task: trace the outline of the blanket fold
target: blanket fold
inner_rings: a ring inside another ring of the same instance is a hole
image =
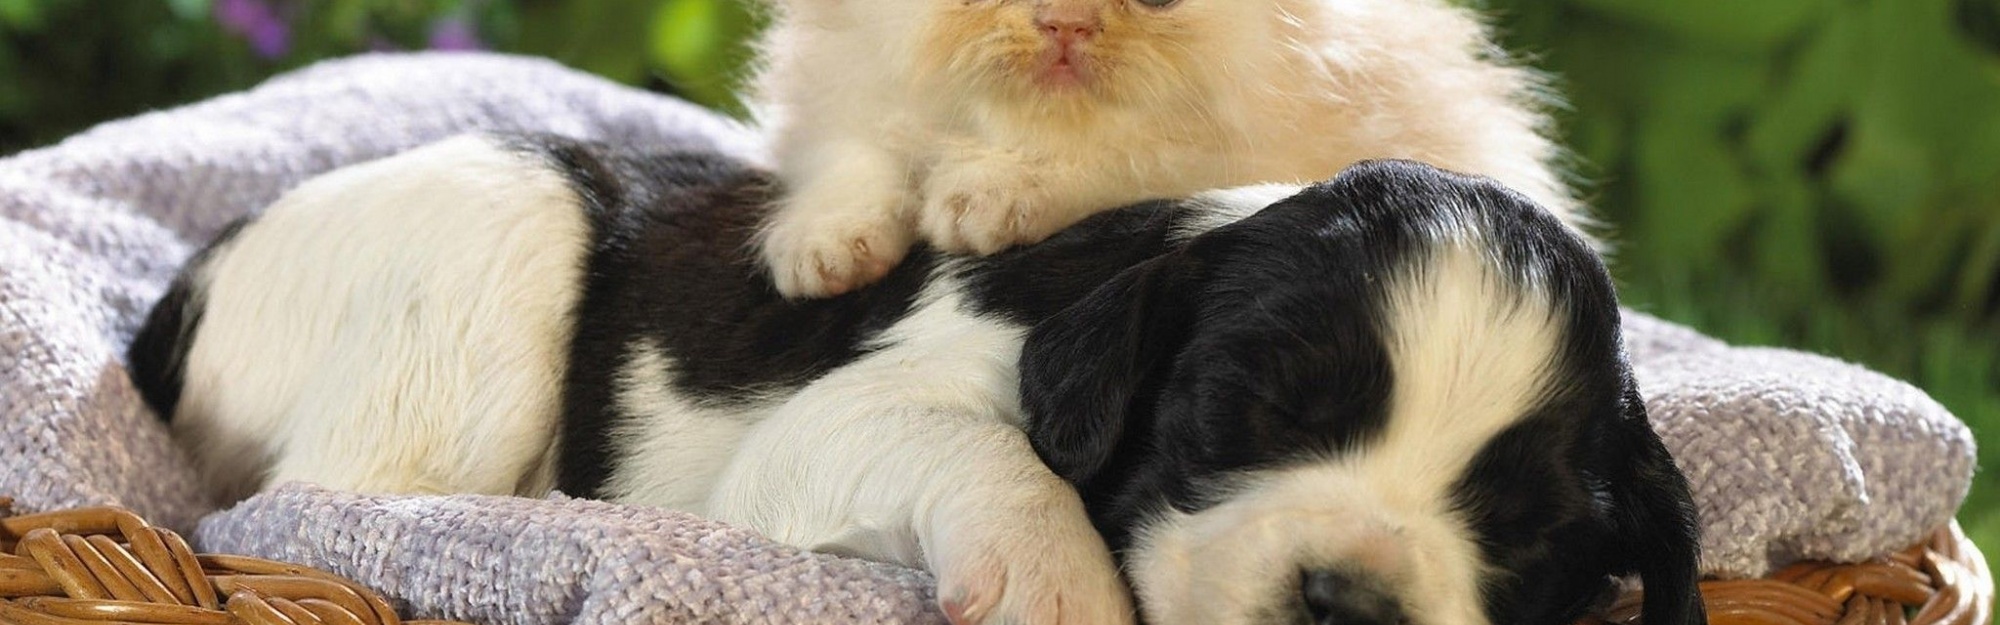
[[[202,523],[196,541],[203,549],[257,554],[280,560],[326,566],[390,596],[402,597],[417,614],[480,623],[943,623],[933,609],[932,578],[919,570],[811,553],[772,543],[751,531],[680,513],[553,496],[544,500],[491,496],[379,497],[332,491],[305,485],[289,485],[247,501]]]

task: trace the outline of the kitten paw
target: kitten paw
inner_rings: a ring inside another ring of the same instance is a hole
[[[1040,242],[1071,222],[1052,209],[1043,190],[1024,169],[1014,165],[983,162],[941,168],[933,173],[927,185],[924,207],[919,211],[918,228],[930,244],[948,252],[989,255],[1013,246]]]
[[[1127,589],[1100,535],[1092,528],[1079,499],[1065,487],[1065,491],[1038,506],[992,506],[983,519],[965,519],[966,525],[946,535],[966,540],[941,548],[933,569],[938,572],[939,604],[952,625],[1128,625],[1135,622],[1134,608]]]
[[[787,298],[818,298],[838,295],[861,288],[882,279],[903,259],[912,243],[912,232],[888,210],[864,213],[802,213],[781,212],[767,225],[761,243],[761,253],[777,290]]]

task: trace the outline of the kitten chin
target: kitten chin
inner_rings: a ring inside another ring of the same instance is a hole
[[[1321,180],[1364,158],[1407,158],[1496,179],[1538,201],[1581,230],[1589,222],[1554,166],[1560,151],[1544,134],[1546,94],[1537,75],[1502,59],[1477,14],[1440,0],[1164,0],[1050,0],[775,0],[776,18],[763,43],[763,70],[756,82],[756,107],[773,136],[778,169],[789,190],[759,241],[777,287],[791,297],[828,297],[878,280],[918,239],[947,251],[983,254],[1038,240],[1090,214],[1136,200],[1246,184]]]

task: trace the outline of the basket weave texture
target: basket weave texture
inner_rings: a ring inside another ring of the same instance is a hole
[[[152,526],[129,510],[103,506],[12,517],[8,499],[0,496],[0,623],[27,625],[105,625],[111,623],[198,625],[464,625],[446,621],[404,621],[382,596],[345,578],[302,566],[242,556],[195,554],[175,532]],[[1989,625],[1995,583],[1982,555],[1955,523],[1935,531],[1926,542],[1872,561],[1854,564],[1799,563],[1763,579],[1706,581],[1701,583],[1711,625]],[[1579,625],[1637,625],[1641,593],[1633,592],[1616,599],[1604,616],[1585,619]]]
[[[152,526],[131,511],[105,506],[12,517],[7,498],[0,497],[0,623],[15,625],[106,625],[115,623],[197,625],[459,625],[446,621],[405,621],[381,595],[344,578],[302,566],[242,556],[196,554],[175,532]]]
[[[1761,579],[1704,581],[1701,585],[1711,625],[1990,625],[1995,584],[1982,554],[1954,522],[1933,532],[1926,542],[1868,562],[1849,564],[1802,562]],[[1602,618],[1587,619],[1578,625],[1638,624],[1641,592],[1620,596]]]

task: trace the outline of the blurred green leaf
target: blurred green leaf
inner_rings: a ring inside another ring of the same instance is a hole
[[[1953,303],[1956,308],[1968,312],[1976,318],[1981,305],[2000,297],[2000,262],[2000,219],[1989,219],[1980,235],[1966,256],[1965,262],[1959,265],[1959,275],[1955,278],[1957,295]],[[2000,201],[1984,201],[1984,212],[1989,215],[2000,213]]]
[[[1648,54],[1658,57],[1651,72],[1645,76],[1651,83],[1644,92],[1648,99],[1638,105],[1638,112],[1655,117],[1670,118],[1713,127],[1719,132],[1722,125],[1747,113],[1748,107],[1766,91],[1772,69],[1766,57],[1722,49],[1694,46],[1649,50]]]
[[[168,5],[179,19],[186,21],[191,21],[205,19],[211,14],[212,6],[212,0],[167,0]],[[0,0],[1,3],[7,0]]]
[[[1640,119],[1635,140],[1634,166],[1649,175],[1637,181],[1638,205],[1641,221],[1637,224],[1644,241],[1633,242],[1651,256],[1676,259],[1698,269],[1711,268],[1722,259],[1722,246],[1730,232],[1747,218],[1752,198],[1749,182],[1715,128],[1683,116],[1658,115]]]
[[[633,0],[612,2],[526,2],[520,7],[522,30],[517,44],[522,51],[551,57],[566,64],[624,83],[637,84],[649,75],[646,55],[649,19],[658,2]]]
[[[1650,31],[1642,30],[1586,14],[1565,17],[1573,26],[1553,34],[1556,38],[1547,44],[1547,67],[1560,77],[1577,114],[1585,118],[1602,115],[1628,113],[1641,107],[1649,95],[1649,78],[1657,72],[1660,65],[1671,62],[1659,50],[1674,45],[1674,41]]]
[[[2000,122],[2000,37],[2000,3],[1991,0],[1781,0],[1769,2],[1601,0],[1493,0],[1511,45],[1542,53],[1545,66],[1561,75],[1575,110],[1562,118],[1572,146],[1601,178],[1593,198],[1622,234],[1614,266],[1626,302],[1735,342],[1796,346],[1858,361],[1918,384],[1970,424],[1981,443],[1981,466],[2000,462],[2000,272]],[[1960,518],[1990,552],[2000,545],[2000,482],[1982,472]]]
[[[2000,176],[2000,112],[2000,76],[1990,72],[1981,53],[1952,28],[1947,1],[1942,0],[1907,0],[1899,2],[1875,2],[1867,5],[1866,25],[1872,53],[1856,68],[1862,70],[1857,116],[1883,124],[1885,131],[1905,135],[1909,141],[1938,156],[1935,164],[1952,185],[1987,183]]]
[[[1720,261],[1727,238],[1749,218],[1754,198],[1750,178],[1732,146],[1729,126],[1744,112],[1763,82],[1763,68],[1751,58],[1712,50],[1676,49],[1651,69],[1645,100],[1636,103],[1632,167],[1646,175],[1636,177],[1637,236],[1654,257],[1682,259],[1700,269]]]
[[[1801,169],[1813,166],[1814,153],[1832,139],[1843,114],[1851,109],[1854,96],[1854,69],[1866,52],[1861,45],[1860,16],[1849,10],[1835,13],[1808,37],[1797,53],[1779,56],[1772,61],[1789,61],[1790,70],[1775,75],[1771,86],[1757,104],[1756,118],[1749,125],[1747,145],[1758,166],[1769,169]]]
[[[1864,105],[1858,110],[1842,158],[1832,171],[1832,189],[1850,205],[1858,208],[1854,215],[1864,221],[1863,228],[1877,236],[1873,243],[1878,249],[1891,247],[1900,239],[1908,238],[1900,231],[1920,225],[1910,223],[1902,216],[1919,207],[1935,180],[1934,173],[1937,169],[1931,152],[1875,109]]]
[[[1812,18],[1818,16],[1831,4],[1830,0],[1681,0],[1669,2],[1654,0],[1575,0],[1575,4],[1599,10],[1607,14],[1643,23],[1675,33],[1680,36],[1706,43],[1720,43],[1743,48],[1769,48],[1796,32]]]
[[[1984,48],[1987,55],[2000,54],[2000,0],[1955,0],[1954,22],[1959,32],[1963,33],[1970,43]]]
[[[39,28],[41,24],[41,12],[38,6],[38,0],[0,0],[0,27],[18,30],[34,30]]]
[[[741,108],[735,94],[750,56],[747,42],[757,25],[750,11],[737,0],[665,0],[654,15],[650,30],[650,58],[665,70],[665,75],[691,99],[706,105],[736,112]]]
[[[34,93],[25,89],[0,89],[0,118],[17,118],[32,114],[33,109]],[[15,79],[23,72],[17,55],[8,47],[0,46],[0,80],[7,84],[18,84]],[[0,156],[7,153],[4,146],[0,146]],[[4,138],[4,131],[0,131],[0,138]]]
[[[1832,173],[1831,186],[1871,238],[1871,246],[1882,253],[1912,249],[1936,250],[1888,265],[1879,287],[1886,297],[1915,301],[1964,300],[1949,294],[1957,278],[1957,256],[1973,244],[1970,239],[1995,222],[1996,217],[1946,209],[1943,203],[1968,199],[1999,188],[1993,182],[2000,174],[2000,109],[2000,83],[1984,78],[1976,49],[1952,37],[1944,2],[1910,2],[1868,4],[1865,23],[1872,53],[1859,66],[1852,139]],[[1929,219],[1909,218],[1929,214]]]
[[[653,59],[678,76],[694,76],[707,71],[712,71],[724,45],[721,2],[717,0],[665,0],[655,13],[651,22],[650,49]]]
[[[1825,263],[1800,261],[1820,257],[1824,248],[1819,221],[1818,199],[1804,176],[1793,170],[1769,171],[1753,184],[1757,192],[1757,208],[1750,232],[1752,267],[1757,275],[1775,284],[1788,285],[1787,292],[1778,296],[1809,305],[1824,300],[1828,285]]]

